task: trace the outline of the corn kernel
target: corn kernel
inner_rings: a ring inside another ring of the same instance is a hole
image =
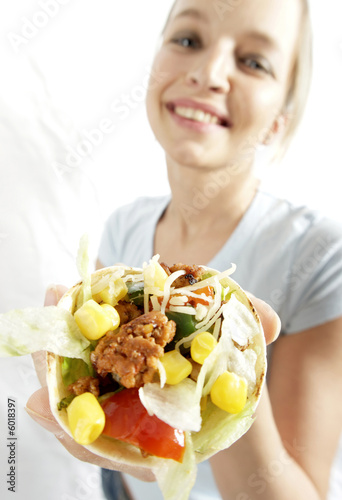
[[[86,302],[75,312],[74,316],[77,324],[85,337],[90,340],[96,340],[102,337],[107,331],[116,329],[120,323],[120,317],[115,308],[108,304],[104,304],[100,305],[92,299]]]
[[[192,359],[199,364],[203,364],[205,360],[214,349],[217,344],[216,340],[211,333],[207,332],[202,332],[197,335],[193,340],[191,344],[191,351],[190,349]]]
[[[168,277],[168,275],[166,272],[158,262],[153,259],[148,266],[144,270],[144,282],[146,287],[156,287],[160,289],[160,290],[164,290],[165,283]]]
[[[247,383],[245,379],[233,373],[226,371],[218,377],[212,387],[210,394],[213,403],[221,409],[230,413],[239,413],[245,406],[247,399]]]
[[[190,361],[189,361],[176,350],[166,352],[160,360],[164,367],[166,374],[166,383],[172,385],[176,385],[184,379],[189,376],[192,370],[192,365]]]
[[[95,441],[99,437],[103,430],[105,425],[105,413],[94,395],[88,391],[75,397],[67,408],[67,412],[69,425],[74,440],[79,444],[84,445],[88,445]]]
[[[110,284],[98,293],[93,296],[94,300],[97,302],[103,302],[110,305],[114,306],[127,295],[128,291],[127,287],[124,281],[120,278],[114,281],[116,282]]]

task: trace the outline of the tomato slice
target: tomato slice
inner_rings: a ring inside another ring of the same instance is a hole
[[[127,442],[136,446],[148,453],[163,458],[169,458],[182,463],[185,449],[185,436],[183,431],[175,429],[159,419],[155,416],[150,416],[145,408],[142,404],[139,397],[138,389],[124,389],[107,399],[102,403],[102,407],[106,416],[106,421],[103,434],[110,437]]]

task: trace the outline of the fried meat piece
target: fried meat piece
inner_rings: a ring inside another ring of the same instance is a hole
[[[75,382],[74,383],[69,385],[67,389],[71,392],[77,396],[82,394],[86,392],[91,392],[94,396],[98,397],[100,393],[99,386],[99,380],[96,378],[89,376],[85,376],[80,378]]]
[[[114,379],[127,388],[139,387],[146,383],[151,382],[157,370],[157,364],[158,360],[164,353],[164,348],[174,337],[176,330],[176,325],[174,321],[168,321],[167,317],[159,311],[153,311],[139,316],[128,323],[123,325],[117,333],[109,332],[101,339],[94,350],[91,355],[91,360],[95,369],[100,376],[104,377],[109,373],[113,374]]]
[[[119,302],[115,307],[120,317],[120,325],[123,325],[142,315],[142,313],[138,307],[135,304],[123,301],[119,301]]]
[[[184,265],[181,263],[175,264],[169,267],[165,263],[161,263],[161,265],[168,275],[172,274],[174,272],[181,270],[185,270],[186,274],[178,278],[173,282],[172,286],[176,288],[180,288],[185,286],[192,285],[198,281],[205,272],[203,268],[196,265]]]

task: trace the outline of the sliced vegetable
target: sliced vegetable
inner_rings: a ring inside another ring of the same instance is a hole
[[[186,359],[180,352],[176,350],[171,351],[167,352],[160,358],[160,362],[161,362],[165,370],[166,376],[166,383],[170,385],[176,385],[189,376],[192,370],[192,366],[191,362]]]
[[[231,372],[227,371],[220,375],[213,385],[210,392],[212,402],[221,409],[234,414],[242,411],[247,401],[247,383],[245,379]]]
[[[58,410],[60,411],[63,409],[68,407],[72,401],[76,396],[74,394],[70,394],[70,395],[62,399],[57,405]]]
[[[103,434],[110,437],[130,443],[153,455],[164,458],[169,458],[177,461],[182,462],[185,449],[185,437],[184,432],[170,426],[159,419],[155,416],[150,416],[142,404],[139,397],[138,389],[127,389],[115,394],[103,402],[102,407],[106,416],[106,421]]]
[[[75,358],[70,358],[64,357],[62,361],[61,370],[62,377],[64,386],[66,387],[78,380],[79,378],[87,376],[94,376],[95,372],[91,364],[86,364],[83,360]]]
[[[79,444],[84,445],[88,445],[95,441],[101,434],[105,425],[105,414],[95,396],[89,392],[86,392],[81,395],[75,397],[67,408],[67,412],[70,429],[75,441]]]
[[[133,303],[138,306],[143,306],[144,304],[144,283],[138,282],[126,282],[128,293],[129,301]]]
[[[196,362],[202,365],[211,352],[213,351],[217,344],[216,340],[211,333],[207,332],[202,332],[197,335],[193,340],[191,344],[191,348],[190,350],[192,359]]]
[[[76,311],[74,315],[75,320],[83,335],[90,340],[96,340],[102,337],[107,331],[116,329],[120,323],[120,317],[116,309],[108,304],[99,305],[94,299],[90,299],[81,306],[81,308]]]
[[[192,297],[194,296],[189,297],[188,303],[192,306],[195,307],[199,304],[205,305],[205,306],[209,305],[211,299],[213,299],[215,294],[214,293],[214,288],[211,286],[205,286],[205,287],[194,290],[194,293],[199,295],[199,297]]]
[[[176,334],[173,340],[174,343],[183,338],[188,336],[196,331],[197,322],[193,316],[188,314],[183,314],[178,312],[166,311],[166,315],[169,320],[175,321],[176,325]]]

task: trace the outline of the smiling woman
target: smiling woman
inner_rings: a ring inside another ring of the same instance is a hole
[[[246,155],[246,151],[260,143],[270,142],[283,126],[285,121],[290,121],[286,131],[287,137],[282,138],[285,144],[300,119],[307,92],[310,73],[308,66],[310,62],[310,32],[306,5],[301,9],[297,2],[291,2],[290,7],[243,3],[221,18],[217,14],[214,1],[204,10],[197,2],[177,2],[174,5],[163,32],[164,41],[154,61],[154,67],[161,71],[168,70],[168,76],[148,94],[147,108],[151,125],[157,138],[167,152],[168,148],[162,133],[161,121],[168,119],[168,115],[184,127],[202,132],[203,147],[201,151],[197,139],[195,149],[205,165],[207,151],[212,151],[211,144],[215,140],[215,153],[218,154],[222,146],[223,162],[233,163],[241,160],[249,166],[253,160],[253,155]],[[204,99],[204,89],[208,85],[215,93],[215,98]],[[186,79],[187,87],[185,94],[180,85],[181,74]],[[176,130],[166,129],[166,137],[170,141]],[[155,93],[159,93],[161,108],[155,107],[158,99]],[[181,149],[181,143],[176,135],[177,146]],[[274,19],[282,19],[281,24],[275,23]],[[216,136],[221,131],[222,141]],[[301,63],[308,60],[304,68]],[[211,134],[205,134],[205,130],[210,130]],[[246,137],[250,139],[246,148]]]
[[[303,205],[310,191],[316,206],[330,205],[330,214],[342,213],[338,204],[339,183],[332,181],[339,152],[339,130],[334,121],[340,95],[342,59],[339,19],[340,0],[333,0],[324,9],[312,1],[315,22],[317,69],[309,110],[304,117],[304,129],[298,128],[308,91],[311,69],[311,31],[306,0],[177,0],[172,7],[151,69],[149,62],[159,31],[151,20],[164,16],[167,2],[147,1],[115,4],[109,0],[96,4],[86,0],[68,3],[26,43],[18,47],[23,57],[11,56],[19,67],[25,60],[40,83],[32,89],[24,71],[14,76],[4,68],[2,104],[5,126],[1,128],[4,162],[2,184],[3,225],[0,232],[3,291],[1,305],[4,310],[38,303],[44,285],[54,279],[68,283],[76,281],[73,262],[79,236],[86,228],[96,240],[103,215],[117,208],[105,226],[99,252],[99,267],[122,262],[139,267],[156,253],[171,266],[176,262],[205,265],[222,271],[237,263],[234,278],[253,294],[267,301],[282,319],[282,334],[270,349],[268,379],[253,427],[236,444],[201,466],[190,500],[248,500],[341,499],[332,466],[341,429],[342,409],[336,394],[341,393],[342,226]],[[59,500],[64,496],[101,496],[98,471],[64,454],[61,461],[54,440],[41,439],[40,428],[20,430],[26,441],[18,458],[26,464],[21,469],[22,499],[45,499],[49,487],[49,498]],[[270,185],[275,193],[295,194],[300,203],[292,203],[262,188],[254,169],[286,150],[295,130],[300,133],[297,144],[292,142],[282,168],[272,166]],[[52,419],[44,390],[29,401],[30,414],[57,435],[71,452],[74,446]],[[10,388],[6,385],[10,368],[3,365],[2,387],[12,399],[34,377],[33,369],[17,365]],[[17,1],[7,5],[16,15],[3,15],[5,34],[20,29],[23,16],[36,21],[37,5],[30,9],[24,0],[20,14]],[[124,474],[134,500],[161,499],[157,486],[143,483]],[[78,448],[77,457],[109,469],[121,466]],[[265,335],[274,340],[278,329],[277,316],[270,309],[264,316]],[[115,498],[118,477],[105,472],[105,497]],[[34,462],[32,450],[39,444],[41,463]],[[81,161],[71,163],[63,160],[81,151]],[[164,156],[171,190],[171,195],[163,175]],[[67,109],[67,126],[60,121],[61,108]],[[49,92],[60,105],[59,113],[52,107]],[[189,315],[185,328],[193,329],[193,317]],[[181,307],[182,298],[174,297],[173,307]],[[142,102],[147,93],[147,118]],[[215,294],[214,305],[219,305],[220,294]],[[196,304],[199,315],[206,304]],[[154,147],[153,134],[161,148]],[[27,108],[23,93],[32,105]]]
[[[320,403],[320,418],[314,418],[313,406],[328,396],[325,391],[331,375],[327,376],[327,365],[333,366],[334,379],[342,386],[342,376],[338,359],[341,354],[342,305],[342,228],[306,208],[300,208],[262,192],[253,173],[256,151],[262,146],[284,151],[300,121],[307,96],[311,70],[311,33],[306,2],[265,0],[241,2],[223,15],[218,15],[215,2],[178,0],[174,5],[163,31],[163,38],[152,67],[166,75],[147,94],[147,111],[150,125],[165,153],[172,198],[143,199],[116,211],[108,222],[98,256],[103,266],[127,257],[132,262],[148,255],[152,247],[165,261],[208,262],[222,269],[229,258],[238,264],[237,275],[242,278],[246,288],[270,302],[281,317],[284,335],[275,343],[270,361],[269,383],[257,413],[257,419],[251,430],[231,448],[212,458],[211,465],[216,484],[206,475],[208,464],[201,469],[197,484],[192,493],[194,499],[205,493],[207,499],[257,498],[261,492],[264,500],[303,498],[314,500],[327,498],[330,470],[341,428],[339,419],[326,431],[319,423],[342,410],[330,393],[327,406]],[[262,485],[254,472],[260,470],[270,471]],[[128,483],[138,499],[140,487],[127,477]],[[222,182],[209,197],[209,187],[219,177]],[[317,259],[317,247],[327,241],[326,251]],[[328,281],[332,292],[329,299],[321,294]],[[281,470],[273,474],[271,464],[278,463],[282,456]],[[122,220],[130,221],[129,229],[122,231]],[[336,265],[339,272],[329,279],[329,273]]]

